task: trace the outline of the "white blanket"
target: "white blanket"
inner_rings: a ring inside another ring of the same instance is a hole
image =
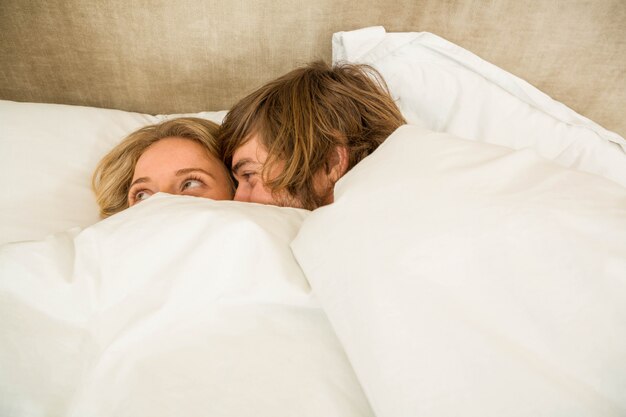
[[[600,177],[559,167],[529,150],[520,151],[469,141],[407,125],[397,130],[375,153],[359,164],[337,184],[334,205],[314,211],[303,224],[291,247],[329,318],[378,417],[430,416],[523,417],[626,416],[626,188]]]
[[[308,211],[167,195],[159,195],[78,233],[62,233],[42,241],[4,245],[0,251],[0,415],[5,416],[269,416],[368,416],[372,413],[344,353],[288,247]]]
[[[9,244],[0,248],[0,416],[319,416],[436,417],[453,416],[626,416],[626,188],[598,176],[566,169],[538,157],[532,150],[515,151],[404,125],[336,185],[336,203],[313,212],[241,203],[159,195],[82,231],[62,233],[42,241]]]

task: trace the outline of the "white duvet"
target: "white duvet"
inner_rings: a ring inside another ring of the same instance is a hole
[[[368,416],[372,413],[344,353],[288,246],[308,211],[158,194],[148,201],[83,230],[58,234],[45,240],[4,245],[0,251],[0,415],[5,416],[349,416]]]
[[[562,168],[528,150],[517,151],[406,126],[398,130],[374,153],[338,182],[335,203],[314,212],[162,194],[88,228],[54,235],[45,240],[0,246],[0,416],[370,416],[625,416],[626,412],[626,189],[601,177]]]
[[[626,416],[626,188],[598,176],[566,169],[541,158],[531,150],[520,151],[469,141],[411,126],[402,126],[376,151],[337,183],[334,205],[314,211],[304,222],[291,248],[322,304],[378,417],[429,416],[523,417],[548,416],[553,417]]]

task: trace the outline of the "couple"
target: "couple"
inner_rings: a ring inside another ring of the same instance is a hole
[[[370,67],[348,64],[331,67],[322,62],[316,62],[292,71],[268,83],[240,101],[230,110],[221,126],[206,120],[194,118],[179,118],[143,128],[131,134],[100,161],[93,177],[93,185],[103,218],[112,215],[147,198],[157,192],[190,195],[221,200],[227,199],[302,208],[311,210],[333,202],[333,186],[343,175],[374,150],[405,121],[379,74]]]

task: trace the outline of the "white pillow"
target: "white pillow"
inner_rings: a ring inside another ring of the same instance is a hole
[[[559,167],[528,150],[518,151],[456,138],[409,125],[399,128],[383,145],[340,180],[335,190],[336,202],[309,214],[291,247],[327,314],[378,417],[413,416],[614,416],[626,414],[626,334],[623,330],[626,319],[626,189],[603,178]]]
[[[84,227],[99,221],[99,211],[90,185],[92,173],[100,159],[129,133],[145,125],[156,123],[172,116],[155,116],[116,110],[64,105],[13,102],[0,100],[0,208],[0,244],[6,242],[42,238],[49,234],[73,227]],[[189,114],[220,122],[225,112]]]
[[[126,416],[312,416],[372,416],[371,410],[343,350],[288,246],[309,211],[226,201],[158,194],[148,200],[83,230],[80,234],[62,233],[40,241],[6,244],[0,248],[0,415]]]
[[[447,132],[465,138],[477,140],[517,149],[533,148],[542,156],[565,166],[600,175],[626,186],[626,141],[620,136],[603,128],[548,96],[528,83],[456,45],[429,32],[409,33],[386,33],[383,27],[372,27],[350,32],[338,32],[333,37],[333,60],[364,63],[372,65],[381,72],[401,110],[409,122],[421,125],[431,130]]]

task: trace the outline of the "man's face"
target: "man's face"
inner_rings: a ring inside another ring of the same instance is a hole
[[[268,154],[266,148],[259,142],[258,135],[254,135],[247,142],[235,151],[232,160],[232,172],[238,182],[234,200],[239,201],[282,206],[301,207],[301,204],[296,200],[285,195],[272,194],[271,190],[267,187],[263,178],[263,168]],[[280,168],[278,165],[274,171],[269,173],[270,178],[275,176]]]

